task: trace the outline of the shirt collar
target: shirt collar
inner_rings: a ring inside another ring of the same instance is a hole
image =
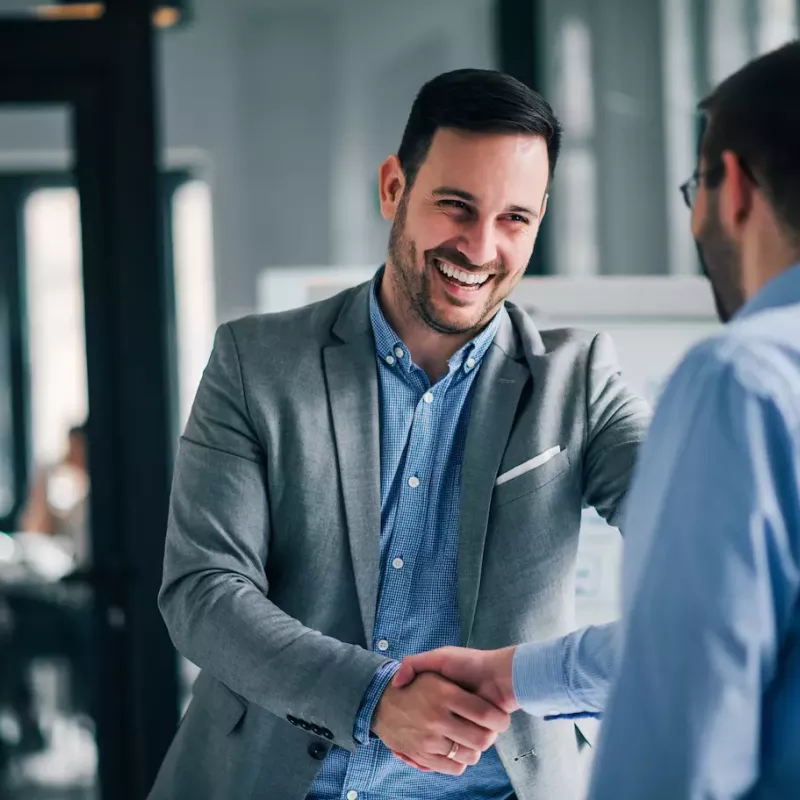
[[[374,277],[371,284],[369,305],[370,317],[378,357],[389,365],[400,364],[405,371],[409,371],[413,365],[406,347],[384,316],[378,298],[378,289],[384,273],[383,267]],[[467,372],[471,371],[478,365],[493,342],[503,315],[508,313],[503,306],[486,328],[473,339],[461,348],[449,359],[448,363],[451,373],[462,368]]]
[[[767,310],[793,304],[800,303],[800,263],[790,268],[771,280],[749,301],[745,304],[735,316],[736,320],[750,317]]]

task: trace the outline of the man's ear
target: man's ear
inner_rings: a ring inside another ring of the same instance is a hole
[[[382,216],[389,221],[393,221],[406,187],[406,179],[397,155],[391,155],[381,166],[379,172],[379,184],[380,204]]]
[[[742,165],[740,158],[731,151],[724,151],[721,158],[724,169],[724,176],[719,188],[719,208],[720,222],[727,235],[735,240],[739,239],[742,226],[749,217],[753,205],[755,186]]]

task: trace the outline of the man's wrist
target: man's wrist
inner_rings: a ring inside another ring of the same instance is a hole
[[[374,713],[384,693],[400,667],[400,663],[396,661],[387,661],[377,671],[368,687],[357,716],[354,731],[354,739],[361,744],[368,742],[372,728]]]
[[[571,699],[566,683],[564,664],[564,649],[568,637],[539,643],[527,643],[518,647],[513,659],[513,689],[516,700],[527,713],[539,717],[554,716],[581,711]]]
[[[496,651],[495,678],[499,693],[503,703],[503,710],[510,714],[516,711],[521,707],[516,695],[514,685],[514,666],[516,646],[512,646]]]

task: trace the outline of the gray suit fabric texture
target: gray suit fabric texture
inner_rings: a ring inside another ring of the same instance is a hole
[[[354,722],[366,689],[385,657],[370,650],[379,585],[380,481],[378,378],[374,341],[368,311],[368,283],[314,305],[283,313],[248,317],[220,326],[181,444],[174,474],[160,607],[176,648],[201,669],[191,701],[149,796],[153,800],[304,800],[331,746],[355,751]],[[575,629],[575,570],[582,508],[591,504],[610,523],[617,526],[639,446],[649,420],[649,408],[623,382],[610,338],[571,330],[539,331],[529,316],[509,302],[507,312],[476,378],[463,465],[458,558],[458,587],[462,645],[485,649],[557,637]],[[546,721],[518,712],[496,746],[519,800],[578,798],[585,769],[581,748],[593,733],[569,720]],[[562,452],[544,464],[495,487],[497,476],[558,445]]]

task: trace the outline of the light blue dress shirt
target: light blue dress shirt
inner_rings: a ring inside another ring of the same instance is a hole
[[[624,524],[627,533],[623,574],[624,623],[581,630],[562,640],[520,647],[515,655],[514,684],[518,699],[531,714],[600,712],[613,677],[617,677],[604,720],[591,800],[680,800],[800,798],[800,265],[770,282],[721,333],[693,349],[668,383],[640,457]]]
[[[591,800],[704,800],[800,798],[800,265],[772,280],[720,334],[695,348],[682,363],[666,389],[642,454],[630,497],[623,574],[624,619],[616,681],[605,713]]]
[[[372,649],[393,659],[376,673],[364,699],[353,734],[361,744],[354,756],[342,748],[332,748],[309,794],[309,800],[505,800],[514,792],[495,748],[486,751],[478,765],[471,767],[461,777],[421,772],[402,763],[370,731],[372,715],[383,692],[405,656],[460,643],[457,564],[461,474],[472,391],[484,354],[492,345],[504,308],[487,328],[449,360],[447,373],[433,386],[424,371],[413,363],[406,347],[384,317],[377,298],[381,272],[372,283],[370,313],[376,349],[380,410],[381,502],[380,560],[381,578]]]

